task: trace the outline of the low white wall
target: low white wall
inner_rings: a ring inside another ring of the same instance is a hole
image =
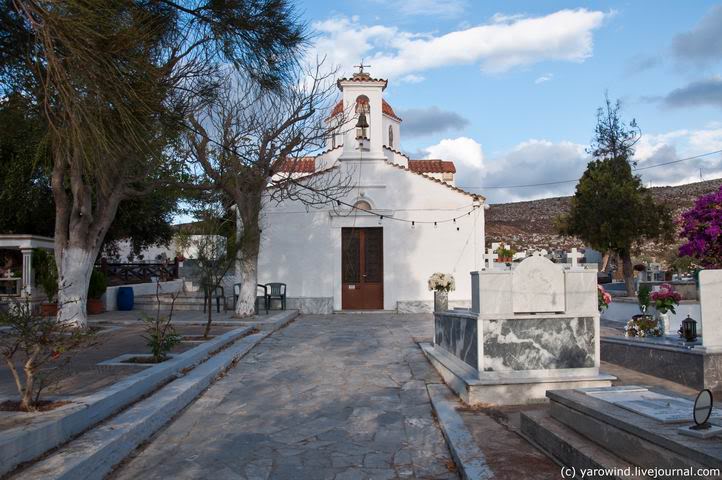
[[[698,334],[702,335],[702,326],[700,306],[699,302],[688,301],[684,301],[675,308],[677,313],[675,314],[670,313],[670,329],[669,334],[675,335],[681,326],[681,322],[686,318],[688,314],[697,322],[697,330]],[[601,315],[601,319],[618,322],[626,323],[634,315],[641,313],[638,304],[633,302],[622,302],[613,300],[607,309]],[[649,314],[655,315],[655,308],[650,308]]]
[[[135,297],[142,295],[152,295],[156,293],[157,283],[143,283],[139,284],[125,285],[108,287],[103,297],[106,311],[117,311],[117,299],[118,289],[122,287],[132,287]],[[160,293],[175,293],[179,291],[183,288],[183,279],[164,282],[160,282]]]

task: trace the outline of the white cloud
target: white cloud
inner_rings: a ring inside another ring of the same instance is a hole
[[[471,138],[465,137],[443,139],[437,144],[427,147],[423,149],[428,159],[439,159],[454,161],[457,171],[456,178],[475,179],[480,177],[484,169],[484,157],[482,145]]]
[[[693,130],[677,130],[660,134],[646,134],[640,139],[635,157],[638,163],[639,172],[647,185],[677,185],[700,180],[700,170],[703,179],[710,179],[722,177],[722,153],[719,153],[659,167],[646,169],[646,167],[674,161],[716,151],[722,149],[722,127]]]
[[[422,82],[425,78],[424,76],[413,74],[409,74],[400,78],[398,82],[399,84],[404,83],[406,83],[413,84]]]
[[[382,25],[362,25],[356,17],[337,17],[313,23],[313,28],[319,33],[313,50],[310,54],[314,57],[326,55],[332,64],[339,65],[344,73],[350,73],[354,64],[364,57],[372,66],[371,71],[376,77],[399,78],[433,69],[457,65],[479,64],[483,71],[494,73],[546,61],[561,61],[582,62],[593,54],[593,31],[601,26],[607,14],[600,11],[577,9],[558,11],[547,15],[534,17],[506,16],[496,16],[488,23],[439,35],[409,32]]]
[[[537,78],[534,82],[536,84],[540,84],[546,82],[547,82],[553,79],[553,74],[551,73],[547,73]]]
[[[591,158],[585,151],[586,146],[568,141],[554,142],[547,140],[532,139],[519,143],[508,151],[490,158],[484,158],[480,144],[471,138],[461,137],[445,140],[424,149],[428,158],[438,158],[455,161],[457,168],[456,183],[461,187],[468,187],[471,191],[483,194],[492,203],[520,201],[548,197],[573,195],[576,182],[556,183],[580,178]],[[694,130],[677,130],[655,134],[645,134],[636,146],[637,167],[645,185],[675,185],[699,181],[701,172],[704,180],[722,177],[722,153],[654,168],[644,168],[722,149],[722,127],[714,125],[710,128]],[[533,187],[518,187],[531,184],[537,185]],[[479,186],[488,188],[471,189]]]

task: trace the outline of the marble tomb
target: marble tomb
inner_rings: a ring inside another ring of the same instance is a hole
[[[521,404],[546,400],[546,390],[556,389],[609,386],[614,377],[599,373],[599,313],[597,309],[596,269],[587,269],[577,263],[575,257],[570,265],[554,263],[540,255],[527,258],[513,268],[496,266],[490,251],[488,265],[484,270],[471,273],[472,293],[472,308],[467,310],[458,309],[435,313],[435,335],[433,344],[422,345],[423,351],[448,383],[467,404]]]
[[[704,326],[701,337],[695,342],[689,342],[671,336],[667,337],[631,338],[612,336],[602,338],[601,351],[602,360],[698,389],[708,388],[718,394],[722,392],[722,269],[710,269],[701,271],[699,276],[700,312],[698,327]]]

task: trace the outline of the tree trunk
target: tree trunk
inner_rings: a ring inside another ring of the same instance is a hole
[[[56,209],[55,230],[55,255],[58,272],[58,321],[72,323],[81,328],[87,327],[87,311],[86,306],[89,281],[96,258],[108,229],[113,221],[124,192],[123,179],[118,179],[111,191],[100,193],[93,191],[93,187],[82,173],[79,161],[73,162],[66,160],[60,153],[56,153],[51,182]]]
[[[611,256],[611,253],[608,249],[604,254],[602,259],[602,263],[600,267],[600,272],[607,272],[608,267]]]
[[[87,311],[86,307],[89,282],[96,255],[96,251],[87,245],[86,248],[72,247],[60,247],[60,256],[61,260],[58,265],[59,277],[58,306],[58,321],[72,323],[79,327],[87,327]]]
[[[620,252],[620,257],[622,261],[623,273],[627,295],[629,297],[636,297],[636,292],[634,280],[634,273],[631,256],[627,250]]]
[[[258,260],[260,245],[260,214],[262,206],[262,194],[265,184],[258,184],[249,189],[245,194],[236,197],[237,207],[237,213],[241,219],[241,225],[237,229],[239,242],[237,270],[240,274],[240,290],[234,316],[239,318],[255,315],[255,305],[257,292]]]
[[[205,287],[208,288],[207,299],[207,308],[208,306],[207,315],[207,321],[205,326],[203,335],[204,339],[207,339],[210,332],[212,321],[213,296],[212,294],[213,292],[210,287]]]
[[[240,260],[241,285],[239,298],[236,306],[235,317],[245,317],[254,315],[255,311],[255,304],[257,292],[257,279],[258,251],[257,248],[255,256],[250,252],[244,251]]]

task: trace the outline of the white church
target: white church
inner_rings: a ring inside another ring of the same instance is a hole
[[[454,177],[456,170],[453,162],[441,160],[412,160],[400,151],[402,121],[382,96],[388,81],[374,78],[362,69],[358,72],[337,82],[342,98],[330,114],[330,119],[348,117],[346,121],[328,141],[327,150],[317,156],[288,164],[294,173],[309,175],[330,175],[349,179],[351,187],[339,203],[311,209],[297,201],[285,200],[279,204],[266,203],[262,215],[262,235],[258,269],[258,283],[282,282],[287,284],[288,308],[298,308],[304,313],[331,313],[335,311],[376,310],[412,313],[432,310],[433,293],[427,290],[427,278],[435,272],[452,273],[457,280],[457,290],[450,294],[450,306],[468,306],[471,298],[469,272],[480,269],[484,250],[484,197],[456,188]]]

